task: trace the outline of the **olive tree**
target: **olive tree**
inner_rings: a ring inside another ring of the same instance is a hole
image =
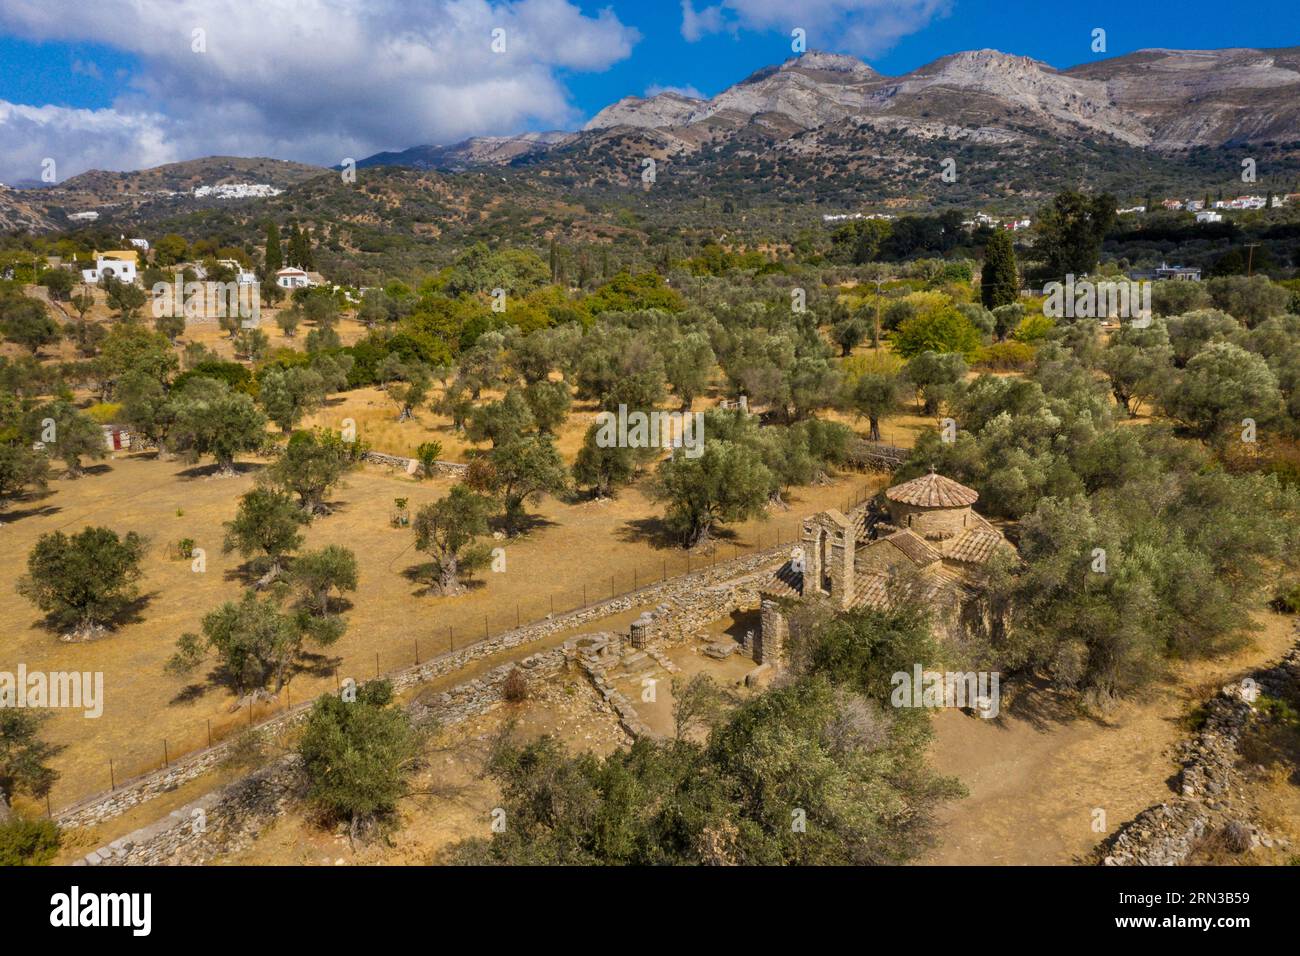
[[[459,578],[462,573],[471,572],[485,565],[488,559],[488,547],[474,543],[476,537],[487,532],[487,519],[490,501],[461,483],[453,486],[447,496],[424,506],[418,511],[413,523],[417,549],[432,556],[436,590],[443,594],[453,594],[460,590]]]
[[[27,574],[17,583],[18,591],[47,615],[49,623],[78,639],[88,638],[107,629],[126,612],[139,595],[135,584],[141,575],[140,564],[144,554],[145,540],[133,531],[121,537],[113,530],[102,527],[87,527],[82,531],[70,536],[58,531],[42,535],[27,556]]]

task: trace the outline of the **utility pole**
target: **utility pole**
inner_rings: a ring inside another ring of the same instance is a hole
[[[1246,245],[1246,247],[1249,251],[1248,256],[1248,278],[1253,275],[1253,250],[1258,247],[1259,243],[1251,243]]]

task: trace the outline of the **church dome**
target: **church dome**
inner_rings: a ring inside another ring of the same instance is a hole
[[[967,507],[974,504],[978,499],[978,493],[974,490],[932,471],[928,474],[889,488],[885,491],[886,498],[891,501],[916,507],[929,508],[952,508]]]

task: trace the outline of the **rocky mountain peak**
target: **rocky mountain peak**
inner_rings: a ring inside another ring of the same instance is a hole
[[[855,78],[866,79],[878,77],[880,74],[861,60],[849,55],[810,50],[800,56],[792,57],[781,64],[778,70],[782,72],[797,70],[847,74]]]

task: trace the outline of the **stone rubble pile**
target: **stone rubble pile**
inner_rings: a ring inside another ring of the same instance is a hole
[[[1256,717],[1259,694],[1292,701],[1300,697],[1300,643],[1276,665],[1248,675],[1253,687],[1245,681],[1224,686],[1205,706],[1205,721],[1196,735],[1179,746],[1180,767],[1177,797],[1142,811],[1099,847],[1097,853],[1104,865],[1180,865],[1187,861],[1199,844],[1210,832],[1223,831],[1245,847],[1272,846],[1279,841],[1244,818],[1251,811],[1244,804],[1244,778],[1238,767],[1240,742]]]

